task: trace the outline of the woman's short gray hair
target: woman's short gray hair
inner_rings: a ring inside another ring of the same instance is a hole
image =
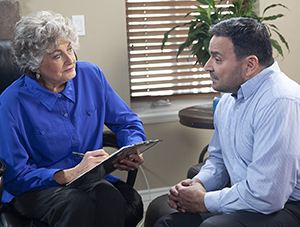
[[[76,32],[76,28],[70,19],[64,17],[60,14],[54,13],[50,11],[42,11],[30,14],[22,18],[16,25],[11,45],[13,60],[21,70],[22,72],[31,77],[35,76],[35,71],[41,66],[44,55],[52,52],[56,49],[59,41],[70,42],[75,50],[79,48],[79,41]]]

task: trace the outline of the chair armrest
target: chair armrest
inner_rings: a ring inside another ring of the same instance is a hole
[[[0,159],[0,204],[2,199],[3,186],[4,184],[3,179],[3,175],[6,169],[5,165],[2,159]]]
[[[1,177],[4,173],[6,169],[6,167],[2,159],[0,157],[0,175]]]
[[[196,175],[197,175],[200,170],[204,164],[205,162],[205,156],[209,155],[207,150],[209,145],[208,145],[204,147],[200,154],[199,159],[199,163],[189,168],[188,172],[187,173],[187,178],[193,179],[192,178]]]
[[[118,144],[117,143],[116,138],[116,134],[110,131],[104,131],[103,134],[103,147],[112,147],[118,149],[120,148]],[[128,172],[126,183],[127,183],[133,187],[135,182],[138,170],[136,169],[137,170],[129,171]]]
[[[104,131],[103,134],[103,147],[112,147],[118,149],[120,148],[118,144],[117,143],[116,138],[116,134],[110,131]]]
[[[199,163],[189,168],[187,175],[187,178],[191,179],[196,175],[197,175],[204,164],[204,162],[200,162],[202,163]]]

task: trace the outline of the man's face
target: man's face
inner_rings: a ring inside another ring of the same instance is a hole
[[[246,81],[244,75],[243,65],[243,61],[237,61],[236,56],[234,52],[234,47],[232,42],[230,38],[225,37],[221,37],[213,36],[212,40],[211,38],[209,49],[211,56],[207,63],[205,65],[204,69],[209,72],[212,80],[212,88],[217,91],[236,94],[241,85]]]

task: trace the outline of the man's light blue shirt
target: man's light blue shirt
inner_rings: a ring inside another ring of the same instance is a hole
[[[104,124],[116,134],[119,147],[146,140],[142,123],[138,117],[112,89],[100,68],[91,63],[78,61],[76,65],[76,77],[68,81],[64,90],[58,93],[51,92],[43,87],[35,80],[23,75],[0,95],[0,117],[1,121],[0,130],[0,156],[6,164],[6,171],[4,177],[4,186],[3,201],[8,202],[15,196],[21,195],[26,192],[44,189],[59,185],[53,178],[54,173],[62,169],[68,169],[74,167],[81,161],[80,157],[72,154],[72,152],[86,152],[102,148],[103,130]],[[109,180],[118,180],[112,176],[109,176]]]
[[[243,84],[239,90],[237,96],[229,94],[223,95],[215,111],[214,122],[215,129],[209,147],[210,156],[196,178],[203,182],[207,192],[205,196],[205,205],[210,212],[216,214],[244,211],[257,212],[268,214],[282,209],[287,201],[300,201],[300,86],[281,72],[276,61],[272,66],[267,68]],[[233,185],[229,188],[224,186],[229,182]]]

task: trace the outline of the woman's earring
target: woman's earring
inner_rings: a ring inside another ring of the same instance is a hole
[[[40,78],[40,74],[38,73],[36,73],[36,79],[39,80]]]

